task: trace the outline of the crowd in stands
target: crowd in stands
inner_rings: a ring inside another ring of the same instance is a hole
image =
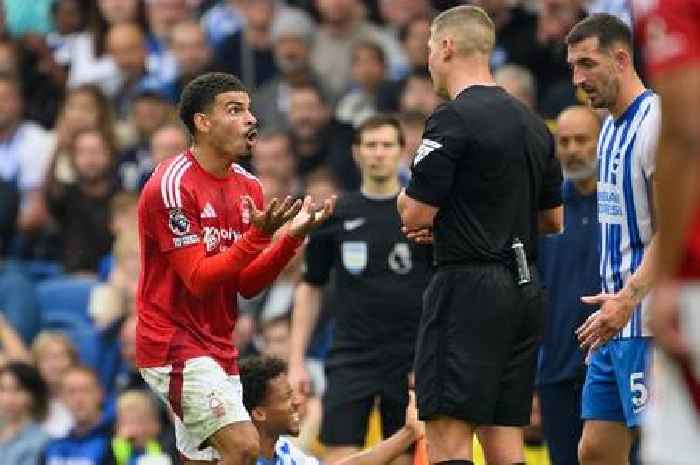
[[[139,192],[157,163],[188,148],[189,136],[177,119],[176,103],[185,84],[204,71],[224,71],[238,75],[250,91],[261,134],[250,159],[241,163],[261,180],[266,198],[308,194],[320,200],[333,193],[359,189],[360,177],[351,154],[353,128],[376,113],[397,113],[407,137],[401,181],[409,180],[412,155],[420,143],[425,118],[441,103],[431,84],[427,63],[430,19],[434,13],[461,1],[433,0],[1,0],[0,7],[0,464],[62,463],[58,458],[86,458],[84,463],[130,465],[140,455],[165,455],[177,464],[173,434],[166,412],[153,400],[134,365],[135,297],[140,266],[136,215]],[[577,99],[570,81],[563,38],[574,23],[589,12],[604,9],[629,18],[622,1],[542,0],[473,0],[488,12],[497,27],[497,47],[491,61],[500,84],[550,121]],[[292,261],[272,287],[251,300],[241,299],[241,315],[234,338],[242,354],[267,353],[287,358],[290,314],[302,256]],[[325,309],[308,355],[317,393],[323,390],[322,360],[332,333],[332,309]],[[313,447],[319,414],[317,399],[306,407],[307,431],[300,436],[304,446]]]

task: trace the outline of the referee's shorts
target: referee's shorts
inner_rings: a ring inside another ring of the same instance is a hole
[[[538,349],[543,329],[544,295],[537,271],[532,267],[532,283],[521,287],[516,284],[513,272],[500,264],[444,265],[437,270],[424,294],[424,306],[418,334],[415,361],[416,390],[420,419],[429,420],[444,416],[479,425],[522,426],[529,424]]]

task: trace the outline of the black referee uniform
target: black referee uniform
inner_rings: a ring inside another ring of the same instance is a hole
[[[422,420],[446,416],[479,425],[522,426],[529,423],[538,346],[543,328],[543,298],[539,278],[534,264],[538,232],[538,211],[558,207],[561,203],[561,170],[554,153],[554,140],[542,120],[500,87],[475,85],[465,89],[453,100],[442,105],[430,116],[412,168],[413,177],[405,193],[412,198],[439,208],[434,221],[434,253],[437,269],[425,293],[415,358],[416,386],[419,412]],[[513,243],[521,241],[530,263],[531,279],[529,284],[519,285]]]
[[[391,435],[403,426],[407,401],[407,375],[412,369],[415,341],[422,308],[421,297],[428,283],[432,269],[432,247],[410,243],[401,232],[400,218],[396,210],[396,196],[385,198],[370,198],[358,191],[339,198],[333,216],[311,234],[305,256],[304,281],[317,287],[332,281],[332,290],[325,304],[335,320],[333,342],[326,363],[327,388],[323,400],[323,415],[320,440],[327,445],[363,445],[369,417],[375,396],[379,396],[383,435]]]

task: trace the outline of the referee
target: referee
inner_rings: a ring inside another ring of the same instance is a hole
[[[407,236],[418,242],[434,241],[434,253],[437,269],[424,295],[424,307],[419,328],[415,361],[416,387],[420,416],[425,422],[431,464],[472,465],[472,434],[478,433],[489,464],[524,464],[522,426],[529,424],[537,351],[543,327],[543,299],[537,270],[533,267],[538,231],[557,232],[561,229],[561,171],[554,154],[554,140],[541,119],[495,84],[488,64],[495,40],[493,23],[480,7],[460,6],[441,13],[432,23],[429,44],[429,66],[436,91],[450,100],[430,116],[412,167],[413,178],[398,199],[398,207]]]

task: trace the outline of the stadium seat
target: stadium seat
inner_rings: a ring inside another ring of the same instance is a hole
[[[88,310],[88,305],[91,291],[96,283],[96,279],[83,277],[74,277],[66,276],[47,280],[37,285],[37,293],[42,315],[42,319],[47,316],[55,312],[65,312],[72,313],[74,317],[78,317],[89,323]]]

